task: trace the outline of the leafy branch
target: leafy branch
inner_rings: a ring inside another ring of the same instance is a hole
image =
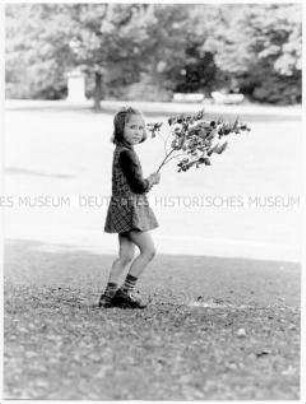
[[[197,168],[203,165],[211,165],[211,157],[213,153],[222,154],[227,148],[230,137],[241,133],[250,131],[248,125],[239,121],[238,116],[233,123],[225,122],[220,116],[217,121],[204,119],[205,114],[202,110],[197,113],[191,115],[183,114],[171,117],[168,119],[166,131],[167,135],[166,142],[161,133],[161,129],[164,124],[160,122],[150,123],[147,126],[152,138],[158,137],[162,137],[164,143],[165,155],[156,172],[158,172],[173,159],[177,159],[178,172],[186,171],[193,166]],[[167,148],[168,138],[172,139],[169,150]]]

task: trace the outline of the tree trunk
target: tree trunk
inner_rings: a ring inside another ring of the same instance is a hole
[[[101,102],[102,94],[102,74],[98,72],[96,72],[95,75],[95,82],[94,101],[94,107],[95,111],[100,111],[101,109],[100,100]]]

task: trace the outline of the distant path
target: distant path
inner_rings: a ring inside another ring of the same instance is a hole
[[[165,103],[157,102],[125,101],[101,101],[101,107],[104,112],[112,112],[125,105],[129,105],[137,107],[147,114],[174,114],[184,112],[194,112],[200,109],[204,108],[207,113],[212,114],[246,115],[259,116],[265,115],[281,119],[302,119],[302,106],[281,106],[259,105],[254,104],[246,105],[226,105],[198,103],[179,103],[169,102]],[[78,109],[91,109],[94,103],[90,100],[84,103],[70,103],[64,100],[56,101],[30,100],[6,100],[5,107],[9,109],[39,109],[43,108],[50,109],[69,109],[73,110]]]

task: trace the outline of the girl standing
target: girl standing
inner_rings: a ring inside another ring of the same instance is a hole
[[[104,231],[108,233],[118,233],[119,245],[119,257],[113,262],[106,288],[99,301],[99,307],[107,308],[116,306],[126,308],[142,308],[146,306],[141,299],[133,294],[136,283],[141,274],[155,255],[155,247],[149,231],[159,226],[154,214],[148,203],[147,194],[154,184],[158,184],[161,176],[157,173],[151,174],[147,179],[143,178],[142,170],[139,159],[134,149],[134,145],[142,142],[147,138],[144,119],[140,111],[130,107],[121,110],[114,116],[114,132],[112,141],[116,145],[113,158],[112,173],[112,195],[107,214]],[[140,253],[133,262],[124,283],[121,288],[118,288],[119,280],[125,268],[134,259],[135,246],[139,247]]]

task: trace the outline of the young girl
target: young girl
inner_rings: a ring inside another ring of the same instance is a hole
[[[113,263],[106,288],[99,301],[99,307],[107,308],[115,306],[126,308],[142,308],[146,306],[140,299],[133,294],[136,282],[146,267],[155,255],[155,247],[149,231],[159,226],[154,214],[148,203],[147,194],[154,184],[160,183],[160,175],[156,173],[151,174],[148,178],[144,180],[139,159],[134,149],[134,145],[142,142],[147,138],[144,120],[142,114],[136,109],[130,107],[121,109],[114,117],[114,132],[112,141],[116,146],[114,152],[112,170],[112,196],[108,209],[104,231],[108,233],[118,233],[119,245],[119,256]],[[118,282],[125,268],[134,259],[135,245],[139,248],[140,254],[133,262],[122,287],[118,289]]]

